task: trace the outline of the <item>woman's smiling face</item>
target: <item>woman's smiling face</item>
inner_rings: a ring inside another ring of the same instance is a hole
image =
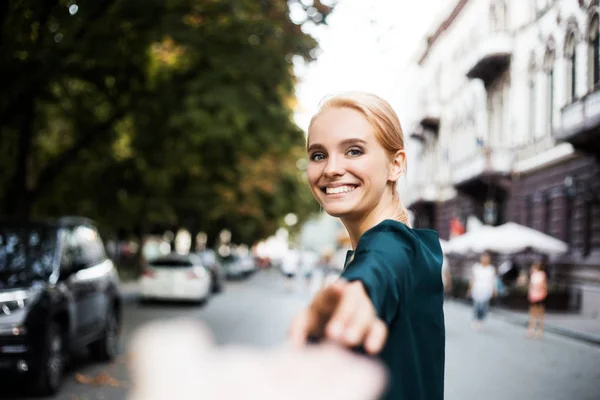
[[[333,108],[323,110],[313,122],[308,133],[308,179],[313,195],[328,214],[341,218],[361,218],[370,212],[377,206],[385,191],[390,178],[391,163],[388,155],[377,139],[374,128],[361,112],[347,107]]]

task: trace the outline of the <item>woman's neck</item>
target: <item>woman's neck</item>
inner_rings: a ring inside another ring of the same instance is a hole
[[[400,206],[399,199],[391,195],[389,196],[384,196],[374,209],[362,216],[357,218],[341,218],[342,222],[347,230],[348,231],[353,249],[355,249],[361,236],[368,230],[387,219],[400,220]]]

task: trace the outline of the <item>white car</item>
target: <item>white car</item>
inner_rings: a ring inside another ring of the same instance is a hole
[[[159,257],[150,261],[146,267],[140,281],[140,292],[142,300],[154,299],[159,300],[181,300],[202,301],[207,300],[211,292],[211,274],[202,263],[201,258],[193,254],[184,255],[172,254],[167,256]]]

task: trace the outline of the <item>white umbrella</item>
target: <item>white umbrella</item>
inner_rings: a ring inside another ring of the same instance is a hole
[[[483,225],[475,229],[469,231],[464,234],[454,238],[447,242],[444,251],[447,254],[454,254],[465,255],[474,252],[480,252],[479,248],[482,238],[485,237],[495,228],[487,225]]]
[[[448,241],[447,241],[443,239],[439,239],[439,240],[441,247],[443,253],[446,254],[447,251]]]
[[[512,254],[522,252],[529,249],[542,254],[551,255],[560,255],[568,252],[568,245],[560,240],[531,228],[511,222],[509,222],[489,230],[479,237],[475,245],[472,250],[476,252],[481,252],[487,250],[504,254]]]

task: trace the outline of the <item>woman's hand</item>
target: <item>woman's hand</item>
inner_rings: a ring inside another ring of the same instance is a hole
[[[362,345],[368,354],[377,354],[382,350],[387,338],[388,330],[386,324],[378,318],[371,300],[367,294],[363,285],[360,281],[349,282],[339,280],[319,291],[309,307],[298,315],[293,321],[289,334],[293,344],[300,346],[304,345],[309,337],[324,338],[346,347],[354,347]]]

